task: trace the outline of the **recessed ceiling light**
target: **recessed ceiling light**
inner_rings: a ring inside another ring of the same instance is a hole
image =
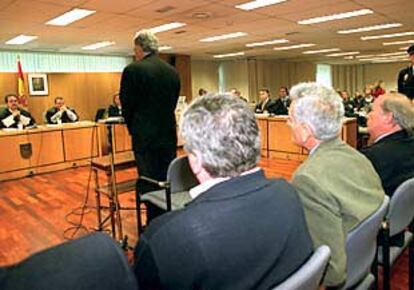
[[[400,41],[388,42],[384,42],[383,45],[385,46],[394,45],[409,44],[414,43],[414,40],[412,39],[410,40]]]
[[[282,47],[274,47],[273,50],[285,50],[296,49],[310,47],[315,46],[315,44],[310,43],[306,43],[304,44],[300,44],[288,46]]]
[[[169,23],[154,27],[149,29],[151,32],[155,34],[156,33],[162,32],[178,28],[182,27],[186,25],[185,23],[175,22],[171,22],[173,23]]]
[[[389,24],[384,24],[369,26],[362,27],[353,29],[343,30],[337,31],[337,33],[342,34],[358,33],[363,32],[378,30],[387,29],[398,27],[400,27],[403,25],[400,23],[391,23]]]
[[[158,50],[161,51],[169,50],[173,48],[172,47],[167,45],[162,45],[164,46],[159,46]]]
[[[409,46],[405,46],[407,47],[402,47],[398,49],[400,50],[404,50],[404,51],[408,50]]]
[[[406,54],[405,52],[392,52],[394,53],[389,53],[377,54],[376,56],[382,57],[385,56],[398,56],[402,57],[403,55],[405,58]]]
[[[405,36],[414,35],[414,32],[403,32],[401,33],[386,34],[380,35],[368,36],[364,36],[359,39],[363,40],[370,40],[386,38],[400,37]]]
[[[215,58],[221,58],[230,57],[237,56],[241,56],[245,54],[244,52],[235,52],[233,53],[222,54],[212,56]]]
[[[349,52],[335,53],[326,55],[326,56],[331,57],[346,56],[355,55],[361,53],[357,51],[352,51],[354,52]]]
[[[255,0],[257,1],[252,1],[237,5],[235,7],[239,9],[245,10],[247,11],[264,7],[272,5],[281,3],[287,1],[285,0]]]
[[[101,41],[103,42],[98,42],[93,44],[82,47],[83,50],[94,50],[105,47],[110,46],[115,44],[115,42],[111,41]]]
[[[13,38],[5,42],[5,44],[12,45],[19,45],[24,44],[38,38],[37,36],[20,35],[18,36]]]
[[[223,40],[227,39],[236,38],[240,37],[245,36],[248,34],[244,32],[235,32],[233,33],[225,34],[201,39],[200,42],[210,42]]]
[[[371,14],[373,13],[373,11],[369,9],[360,9],[362,10],[358,10],[347,12],[330,15],[301,20],[296,23],[300,24],[305,25],[320,23],[329,21],[333,21],[343,19]]]
[[[344,59],[351,60],[355,59],[355,56],[345,56]]]
[[[332,49],[327,49],[315,50],[311,50],[303,52],[301,53],[306,54],[313,54],[324,53],[331,52],[340,51],[340,49],[338,48],[330,48]]]
[[[246,44],[246,47],[254,47],[270,45],[276,44],[287,43],[290,41],[286,39],[275,39],[273,40],[258,42],[250,43]]]
[[[96,11],[93,10],[81,9],[76,8],[63,14],[53,19],[49,20],[46,24],[51,25],[61,26],[65,26],[76,21],[95,13]]]

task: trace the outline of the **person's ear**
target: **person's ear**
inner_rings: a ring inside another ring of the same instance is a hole
[[[190,166],[193,172],[196,176],[201,173],[202,169],[202,161],[200,152],[199,152],[196,150],[188,154],[188,158]]]
[[[309,139],[309,138],[313,136],[313,129],[307,124],[301,124],[300,128],[299,129],[299,136],[301,140],[300,140],[302,144],[305,144]]]

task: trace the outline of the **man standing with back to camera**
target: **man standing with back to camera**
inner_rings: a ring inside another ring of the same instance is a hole
[[[120,95],[122,107],[122,113],[131,136],[133,149],[140,176],[146,176],[158,180],[165,180],[169,163],[176,157],[176,145],[177,141],[176,130],[176,122],[174,113],[180,90],[180,82],[179,75],[173,67],[160,59],[157,55],[158,49],[158,40],[153,33],[147,30],[141,30],[135,35],[134,44],[135,62],[128,65],[122,73]],[[149,220],[156,214],[149,207],[148,212]],[[146,192],[142,188],[140,192]]]

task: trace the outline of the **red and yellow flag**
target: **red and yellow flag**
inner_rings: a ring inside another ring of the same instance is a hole
[[[18,79],[17,82],[17,86],[18,98],[19,104],[20,104],[25,107],[27,107],[28,103],[28,100],[26,94],[25,95],[24,77],[21,64],[20,62],[20,58],[18,56],[17,62],[17,66],[18,70],[17,75]]]

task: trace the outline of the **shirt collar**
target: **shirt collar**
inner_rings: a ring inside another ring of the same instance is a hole
[[[392,131],[394,132],[388,132],[383,134],[379,136],[375,139],[374,143],[376,143],[383,139],[384,138],[396,132],[397,131]]]
[[[230,177],[217,177],[219,178],[214,178],[200,184],[190,189],[189,193],[192,199],[194,199],[201,194],[205,192],[214,186],[220,183],[230,179]],[[246,171],[239,175],[245,175],[253,173],[258,171],[260,170],[259,166],[254,168]]]

